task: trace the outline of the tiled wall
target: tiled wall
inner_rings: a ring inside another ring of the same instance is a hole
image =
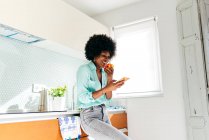
[[[84,60],[79,59],[44,49],[39,48],[32,45],[25,44],[20,42],[9,39],[0,36],[0,113],[9,112],[22,112],[23,110],[30,111],[38,111],[39,97],[39,93],[32,93],[32,84],[40,84],[45,85],[49,87],[61,86],[65,84],[68,86],[67,106],[71,109],[71,102],[72,88],[75,83],[76,77],[76,73],[77,69],[80,65],[84,63]]]

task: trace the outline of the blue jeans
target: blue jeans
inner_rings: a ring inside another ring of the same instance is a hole
[[[109,120],[105,105],[101,104],[103,105],[94,106],[84,109],[80,112],[81,124],[81,126],[85,133],[92,137],[96,140],[131,140],[131,139],[117,129],[111,125],[110,120]]]

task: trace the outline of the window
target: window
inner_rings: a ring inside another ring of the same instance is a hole
[[[115,66],[114,78],[119,79],[125,76],[130,78],[125,84],[125,85],[114,92],[114,98],[142,97],[151,96],[162,95],[162,87],[160,63],[160,58],[157,25],[157,18],[153,16],[153,18],[124,25],[118,26],[113,27],[113,36],[117,44],[116,58],[113,58],[112,62]]]

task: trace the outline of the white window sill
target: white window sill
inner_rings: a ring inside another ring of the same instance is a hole
[[[114,95],[113,98],[117,99],[124,98],[139,98],[154,97],[163,97],[164,93],[163,95],[163,92],[143,92],[139,93],[128,93],[120,94],[122,93]]]

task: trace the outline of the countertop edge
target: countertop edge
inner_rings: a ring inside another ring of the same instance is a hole
[[[74,111],[60,112],[48,112],[32,113],[16,114],[4,114],[0,115],[0,124],[11,123],[23,122],[34,121],[49,120],[56,119],[60,117],[66,116],[79,115],[80,113],[80,111],[78,110],[72,110]],[[108,114],[115,114],[127,112],[126,111],[125,109],[115,109],[113,110],[108,110]]]
[[[32,113],[16,114],[6,114],[0,115],[0,124],[7,123],[25,122],[29,121],[33,121],[48,120],[54,119],[64,116],[79,115],[79,111],[77,110],[73,111],[63,112],[52,112],[36,113]]]

